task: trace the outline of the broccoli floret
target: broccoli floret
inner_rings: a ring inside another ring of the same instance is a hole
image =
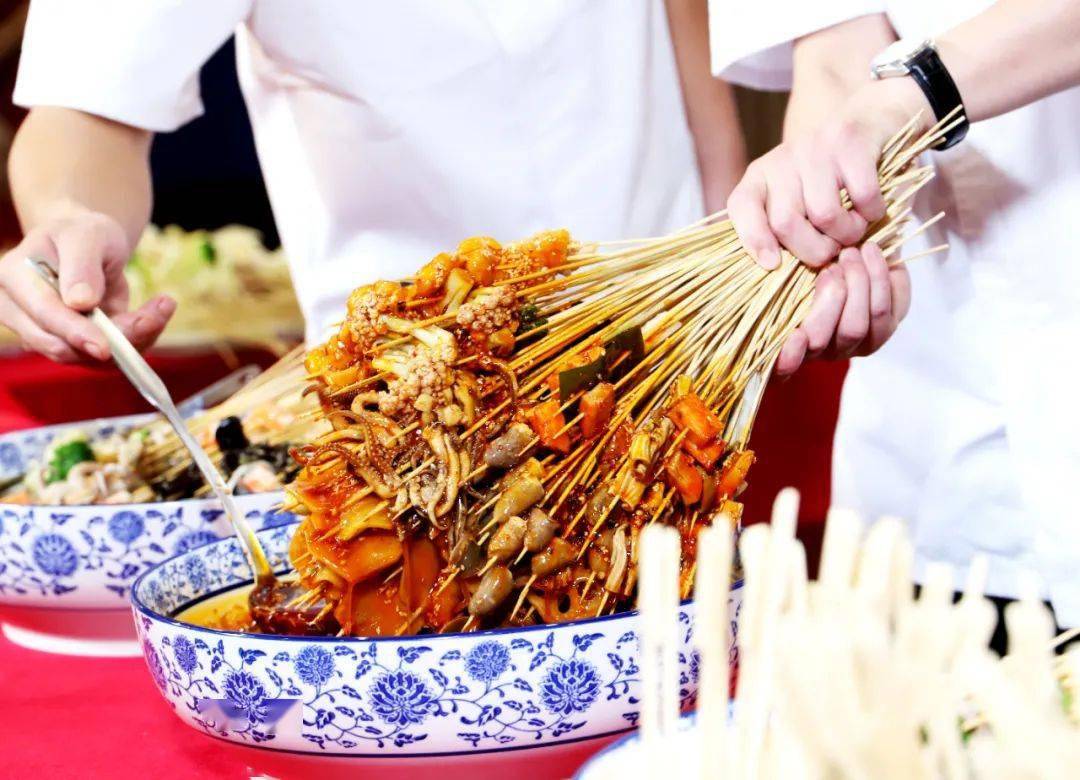
[[[54,449],[45,477],[45,483],[49,484],[66,479],[70,469],[78,463],[94,460],[94,454],[87,442],[81,439],[77,439],[58,446]]]

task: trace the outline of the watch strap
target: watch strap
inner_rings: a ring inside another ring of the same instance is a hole
[[[937,52],[932,46],[927,46],[917,53],[908,63],[909,74],[923,91],[936,117],[940,121],[963,103],[960,92]],[[966,136],[969,126],[966,116],[962,116],[962,121],[949,130],[941,141],[934,147],[938,150],[944,150],[957,144]]]

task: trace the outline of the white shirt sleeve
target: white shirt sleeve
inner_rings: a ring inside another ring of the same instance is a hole
[[[786,90],[791,88],[793,42],[798,38],[860,16],[885,11],[885,0],[826,0],[822,3],[811,0],[750,0],[743,2],[728,0],[709,0],[710,42],[713,73],[730,82],[761,90]]]
[[[208,58],[229,38],[238,24],[250,14],[252,0],[32,0],[26,24],[13,101],[23,107],[54,106],[76,109],[152,131],[171,131],[201,114],[203,109],[199,89],[199,71]]]

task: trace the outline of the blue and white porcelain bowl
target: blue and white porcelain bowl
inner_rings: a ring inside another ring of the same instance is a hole
[[[142,575],[133,588],[133,603],[143,650],[155,684],[179,718],[203,733],[247,748],[255,768],[285,777],[310,771],[404,769],[411,760],[413,766],[454,757],[458,769],[467,756],[490,766],[496,753],[542,761],[526,777],[566,777],[596,748],[636,726],[639,678],[636,612],[558,625],[458,634],[381,638],[303,638],[220,631],[179,622],[173,616],[219,594],[250,582],[250,573],[236,540],[228,539],[182,554]],[[681,655],[682,701],[690,707],[697,689],[697,656],[691,652],[692,603],[680,608],[684,647]],[[288,543],[295,525],[259,533],[274,566],[286,571]],[[741,585],[733,591],[732,615],[741,601]],[[544,747],[543,758],[532,751]]]
[[[157,563],[232,533],[218,502],[212,499],[191,499],[176,501],[121,505],[29,506],[0,503],[0,622],[4,633],[12,642],[42,650],[87,655],[136,655],[140,652],[130,614],[130,590],[136,578]],[[102,435],[146,423],[152,415],[138,415],[39,428],[0,436],[0,479],[20,475],[31,460],[39,458],[47,444],[55,437],[75,428]],[[237,496],[237,505],[256,529],[292,523],[294,515],[274,511],[283,498],[280,492]]]

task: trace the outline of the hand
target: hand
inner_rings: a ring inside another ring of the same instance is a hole
[[[25,348],[39,352],[57,362],[73,362],[89,357],[99,360],[109,359],[110,351],[102,333],[82,313],[100,305],[138,349],[147,348],[156,340],[175,310],[175,302],[167,296],[158,296],[134,311],[128,311],[129,293],[123,270],[130,253],[127,238],[119,223],[107,216],[80,208],[41,224],[30,231],[19,245],[0,259],[0,322],[15,332]],[[57,293],[24,262],[29,255],[47,261],[59,270],[61,294]]]
[[[880,348],[892,335],[910,308],[910,277],[903,263],[890,267],[877,244],[868,241],[861,249],[849,248],[842,250],[836,264],[822,270],[818,275],[811,311],[783,345],[775,369],[778,376],[788,376],[798,369],[807,358],[825,357],[839,359],[868,355]]]
[[[807,358],[826,357],[843,359],[876,351],[890,337],[910,307],[910,279],[903,265],[890,269],[877,246],[869,242],[859,249],[869,225],[884,217],[885,207],[876,170],[883,146],[897,129],[922,110],[924,129],[933,121],[921,91],[909,78],[871,82],[855,93],[835,115],[811,132],[798,134],[750,165],[728,201],[729,214],[742,241],[760,265],[770,270],[780,265],[782,247],[811,267],[820,268],[811,312],[783,346],[775,370],[781,376],[791,375]],[[853,206],[849,211],[841,206],[840,188],[846,189]],[[821,268],[838,256],[840,260],[833,266]]]
[[[883,217],[886,211],[877,176],[877,165],[884,144],[897,129],[922,110],[925,128],[933,120],[921,91],[909,78],[869,83],[852,96],[837,114],[814,130],[789,139],[751,164],[728,200],[728,213],[743,244],[761,265],[770,270],[779,266],[781,246],[811,267],[820,267],[834,259],[843,247],[861,244],[868,225]],[[846,190],[854,207],[849,211],[841,207],[840,188]]]

